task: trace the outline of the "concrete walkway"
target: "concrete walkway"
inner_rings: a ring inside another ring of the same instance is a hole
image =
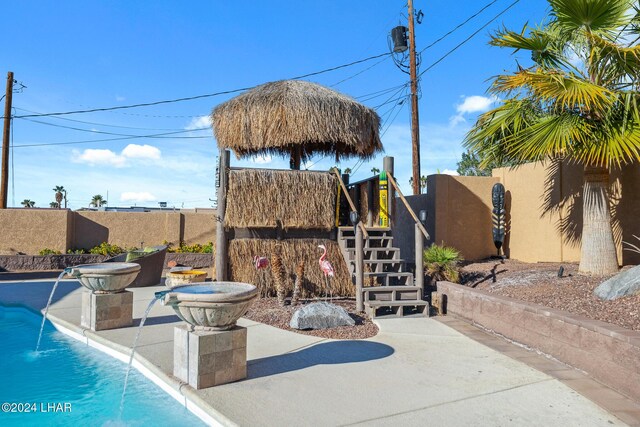
[[[228,425],[263,426],[407,425],[466,426],[534,425],[595,426],[625,425],[625,423],[555,378],[497,351],[434,319],[412,318],[379,321],[380,333],[371,339],[356,341],[337,341],[296,334],[244,319],[238,323],[248,328],[248,378],[243,381],[203,390],[196,391],[172,378],[173,327],[180,323],[171,308],[155,304],[141,334],[138,351],[138,368],[161,384],[171,394],[203,417]],[[81,330],[80,323],[81,288],[77,281],[67,280],[60,284],[49,314],[55,324],[90,344],[109,352],[124,361],[137,331],[135,327],[99,332]],[[45,306],[53,281],[25,281],[21,282],[0,282],[0,303],[26,305],[39,311]],[[154,292],[164,287],[134,289],[134,321],[137,325]]]

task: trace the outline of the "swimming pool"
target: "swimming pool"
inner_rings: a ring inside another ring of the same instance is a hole
[[[126,369],[126,365],[57,331],[48,321],[45,327],[40,350],[37,354],[34,350],[42,317],[25,308],[0,306],[0,364],[3,368],[0,383],[0,401],[2,408],[0,415],[0,425],[7,426],[55,425],[98,426],[201,426],[205,424],[158,387],[136,371],[131,371],[122,417],[119,419],[119,406]]]

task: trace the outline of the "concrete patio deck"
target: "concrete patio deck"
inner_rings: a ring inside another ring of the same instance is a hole
[[[243,381],[197,391],[172,378],[173,348],[173,327],[180,323],[173,310],[158,303],[154,306],[142,331],[134,365],[174,397],[211,424],[256,426],[425,425],[467,426],[472,425],[545,425],[586,426],[635,425],[640,419],[640,408],[615,392],[597,384],[591,384],[580,372],[508,343],[455,319],[411,318],[379,321],[380,333],[371,339],[355,341],[336,341],[293,333],[244,319],[238,323],[248,328],[248,378]],[[65,280],[59,286],[49,313],[50,320],[61,330],[122,360],[127,360],[141,316],[155,293],[165,287],[134,288],[134,327],[97,332],[80,328],[81,296],[83,290],[75,280]],[[19,304],[41,311],[47,301],[53,281],[0,281],[0,304]],[[609,398],[597,404],[574,390],[591,389]],[[573,380],[575,387],[565,384]]]

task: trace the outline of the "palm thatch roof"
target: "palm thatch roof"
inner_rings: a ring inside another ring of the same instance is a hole
[[[349,157],[370,158],[382,149],[379,133],[380,118],[376,112],[347,96],[315,83],[297,80],[285,80],[263,84],[217,106],[212,113],[214,133],[220,149],[232,149],[238,158],[260,155],[292,156],[292,159],[307,159],[313,154],[335,154],[336,160]]]

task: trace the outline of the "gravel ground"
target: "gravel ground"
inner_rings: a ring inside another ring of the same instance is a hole
[[[603,301],[593,295],[593,290],[602,282],[612,276],[590,276],[578,274],[578,264],[558,263],[524,263],[512,260],[487,260],[480,262],[467,264],[462,269],[462,281],[464,285],[561,310],[617,325],[630,329],[640,331],[640,294],[621,298],[611,301]],[[563,277],[559,278],[558,273],[561,266],[565,268]]]
[[[356,314],[355,307],[355,299],[350,299],[334,300],[333,303],[346,309],[349,314],[356,322],[356,326],[349,326],[320,330],[299,330],[290,328],[289,323],[293,314],[301,305],[294,306],[286,305],[282,307],[277,304],[276,298],[261,298],[252,304],[250,309],[244,317],[256,321],[286,330],[303,334],[326,338],[337,339],[363,339],[375,336],[378,332],[377,326],[367,317],[363,314]]]

